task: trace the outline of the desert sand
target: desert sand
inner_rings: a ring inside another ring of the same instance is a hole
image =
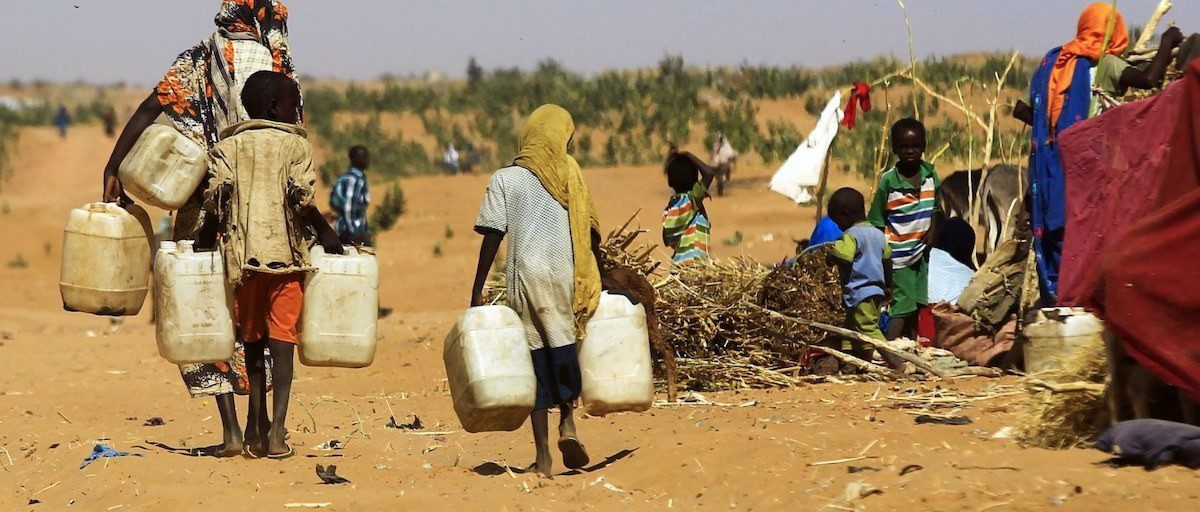
[[[192,457],[180,452],[218,442],[220,429],[213,400],[189,399],[175,367],[158,357],[148,311],[117,325],[104,318],[62,311],[57,286],[63,226],[68,210],[99,198],[100,171],[113,143],[95,127],[79,127],[64,142],[49,128],[29,128],[22,133],[10,177],[0,187],[0,262],[23,256],[27,268],[0,267],[0,362],[0,510],[283,510],[290,504],[325,504],[323,510],[377,510],[399,506],[433,510],[1079,510],[1197,510],[1200,506],[1200,474],[1171,466],[1154,472],[1101,465],[1107,457],[1096,450],[1034,450],[993,435],[1018,421],[1022,397],[1013,378],[918,384],[817,384],[794,389],[709,393],[705,397],[724,406],[655,407],[649,412],[579,420],[580,430],[594,465],[550,480],[518,473],[534,456],[529,432],[464,434],[453,414],[441,358],[443,336],[466,305],[479,241],[471,229],[487,176],[421,177],[403,180],[410,211],[380,241],[381,303],[395,312],[380,321],[379,354],[373,366],[359,370],[299,368],[288,425],[298,456],[284,461]],[[730,196],[710,202],[717,257],[745,255],[769,263],[786,257],[813,226],[814,212],[764,189],[771,169],[741,168]],[[668,193],[658,168],[586,169],[604,225],[612,229],[637,211],[648,241],[656,239],[659,214]],[[975,421],[965,426],[921,425],[891,397],[940,390],[948,396],[979,396],[985,389],[992,398],[969,402],[959,411]],[[80,463],[97,442],[143,456],[100,460],[81,470]],[[322,486],[313,468],[334,463],[350,485]],[[409,433],[387,427],[390,418],[405,424],[418,415],[426,429]],[[832,185],[863,184],[855,177],[834,175]],[[314,448],[335,439],[342,449],[328,452]],[[741,231],[740,246],[720,243]],[[882,491],[858,498],[858,488]],[[146,425],[155,416],[166,424]]]

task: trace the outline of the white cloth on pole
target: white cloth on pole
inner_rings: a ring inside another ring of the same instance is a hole
[[[837,134],[839,125],[845,115],[840,107],[841,95],[839,90],[828,102],[808,138],[793,152],[772,177],[769,188],[790,198],[797,203],[807,203],[813,199],[814,189],[819,183],[822,168],[831,144]]]

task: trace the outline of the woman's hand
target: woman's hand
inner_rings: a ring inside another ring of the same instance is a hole
[[[124,194],[122,185],[117,177],[113,175],[105,175],[102,196],[103,202],[117,203],[123,206],[133,202]]]

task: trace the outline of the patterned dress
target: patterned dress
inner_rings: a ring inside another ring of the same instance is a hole
[[[248,118],[240,100],[241,84],[255,72],[268,69],[295,77],[287,34],[287,8],[277,0],[224,0],[214,21],[218,29],[212,36],[180,54],[154,90],[166,116],[177,130],[210,150],[218,141],[221,130]],[[180,365],[180,371],[185,384],[193,398],[230,393],[247,394],[249,389],[244,346],[239,342],[233,359],[228,362]],[[200,226],[202,188],[175,214],[174,240],[190,239]]]

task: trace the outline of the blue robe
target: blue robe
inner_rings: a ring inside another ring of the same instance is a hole
[[[1030,205],[1034,230],[1034,247],[1044,303],[1051,304],[1057,302],[1057,286],[1064,236],[1066,213],[1066,183],[1056,136],[1077,122],[1087,119],[1091,100],[1091,83],[1090,72],[1094,64],[1086,58],[1077,58],[1073,77],[1065,97],[1058,121],[1054,127],[1050,126],[1048,111],[1049,80],[1062,47],[1050,50],[1031,79],[1030,94],[1033,104],[1032,146],[1030,160],[1030,174],[1032,201]]]

